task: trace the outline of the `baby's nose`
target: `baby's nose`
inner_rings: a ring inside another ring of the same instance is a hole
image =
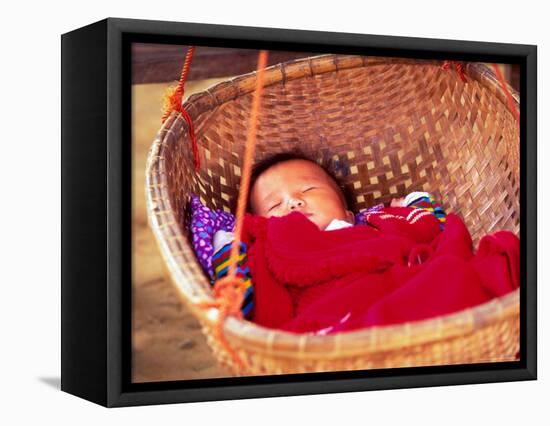
[[[293,210],[297,208],[300,208],[304,206],[304,201],[300,199],[296,198],[293,198],[289,200],[289,205],[291,210]]]

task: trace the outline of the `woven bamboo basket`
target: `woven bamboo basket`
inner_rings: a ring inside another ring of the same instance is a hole
[[[519,234],[519,125],[508,107],[505,95],[491,71],[480,63],[468,63],[464,68],[467,83],[463,83],[454,71],[441,69],[441,62],[360,56],[322,55],[268,67],[265,74],[265,86],[257,135],[256,160],[298,146],[302,151],[319,160],[329,158],[336,164],[346,186],[355,194],[356,210],[417,190],[430,191],[441,201],[445,209],[461,215],[471,232],[475,245],[484,234],[499,230],[510,230]],[[162,126],[150,150],[147,166],[147,206],[150,223],[174,283],[183,300],[198,318],[209,343],[218,360],[238,374],[251,375],[477,363],[515,360],[519,350],[519,290],[484,304],[453,314],[422,321],[329,335],[295,334],[261,327],[253,323],[231,317],[225,320],[223,327],[226,338],[248,367],[240,371],[212,332],[219,311],[198,307],[199,302],[212,300],[210,283],[196,259],[189,238],[189,195],[195,192],[208,207],[228,210],[239,188],[240,172],[256,74],[251,73],[227,80],[189,98],[184,106],[194,120],[202,167],[195,171],[187,124],[178,113],[173,113]],[[518,105],[518,94],[510,89]]]

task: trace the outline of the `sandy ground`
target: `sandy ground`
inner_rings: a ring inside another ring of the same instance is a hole
[[[147,152],[160,126],[162,99],[168,84],[145,84],[134,86],[132,91],[133,103],[133,229],[133,264],[132,323],[132,374],[134,382],[141,382],[226,377],[231,375],[229,371],[218,365],[210,350],[202,333],[199,324],[185,306],[180,303],[175,287],[170,281],[153,234],[148,225],[145,200],[145,167]],[[219,80],[200,80],[186,83],[186,97],[209,86]]]

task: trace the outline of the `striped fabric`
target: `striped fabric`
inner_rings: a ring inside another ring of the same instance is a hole
[[[430,194],[422,195],[422,196],[413,200],[408,203],[408,207],[416,208],[425,210],[435,215],[440,223],[440,227],[443,231],[446,220],[446,214],[441,207]]]
[[[246,252],[247,248],[245,243],[241,242],[240,247],[236,275],[246,283],[246,290],[241,312],[245,318],[250,319],[253,313],[253,284],[251,279],[249,267],[246,265],[247,257]],[[212,258],[212,264],[214,272],[215,280],[217,280],[227,275],[229,270],[229,263],[232,243],[230,241],[214,254]]]

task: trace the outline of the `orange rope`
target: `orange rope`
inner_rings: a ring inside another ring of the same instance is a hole
[[[260,108],[260,104],[263,87],[264,72],[267,65],[267,61],[268,55],[267,51],[260,51],[258,61],[256,87],[253,100],[245,150],[240,188],[239,193],[236,215],[235,238],[232,245],[229,275],[234,277],[236,274],[236,269],[239,253],[241,231],[248,197],[251,172],[256,142],[257,125]]]
[[[183,108],[184,87],[189,71],[191,62],[195,48],[194,46],[190,46],[187,52],[181,72],[180,78],[176,87],[169,88],[164,99],[164,111],[162,119],[163,124],[173,111],[179,112],[187,122],[189,133],[191,140],[195,167],[196,169],[200,168],[200,161],[197,142],[193,124],[190,114]]]
[[[256,141],[257,128],[263,90],[264,73],[266,68],[268,55],[267,51],[260,51],[258,60],[256,86],[253,99],[245,149],[236,215],[234,238],[231,249],[229,273],[215,283],[214,292],[215,301],[201,304],[202,308],[219,308],[219,315],[215,328],[216,336],[224,348],[230,355],[235,363],[242,370],[245,366],[243,361],[229,344],[223,332],[223,327],[225,320],[228,316],[235,316],[242,319],[241,308],[246,288],[245,282],[236,275],[242,229],[247,202]]]
[[[508,102],[508,106],[513,115],[516,119],[519,125],[520,115],[513,97],[510,92],[500,69],[497,64],[492,64],[493,69],[500,84],[506,96]]]

